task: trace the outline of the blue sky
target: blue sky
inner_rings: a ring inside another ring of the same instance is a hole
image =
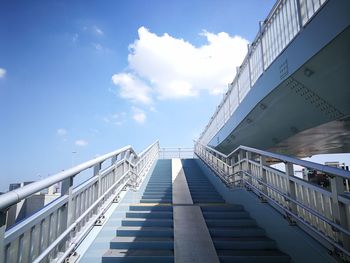
[[[253,40],[258,30],[258,21],[265,19],[275,0],[218,0],[154,1],[92,1],[2,1],[0,12],[0,154],[1,176],[0,191],[6,190],[9,183],[28,180],[37,180],[99,155],[130,144],[139,152],[158,138],[162,146],[192,146],[192,142],[205,126],[215,109],[245,54],[247,44]],[[338,155],[330,160],[346,161],[346,155]],[[325,158],[314,158],[313,160],[324,162]]]
[[[95,1],[2,1],[0,12],[0,149],[1,180],[0,191],[7,190],[8,183],[42,178],[78,163],[129,144],[139,152],[158,138],[162,146],[192,146],[192,141],[204,128],[227,87],[246,52],[246,45],[253,40],[258,30],[258,21],[265,19],[275,0],[214,0],[159,1]]]
[[[165,146],[192,146],[192,140],[200,133],[222,97],[222,93],[235,74],[234,70],[244,55],[248,41],[252,41],[258,31],[258,21],[264,19],[273,5],[275,0],[229,1],[202,1],[107,1],[101,2],[93,1],[3,1],[0,11],[0,79],[1,179],[0,190],[5,190],[10,182],[38,179],[61,170],[78,163],[129,144],[139,151],[157,139]]]

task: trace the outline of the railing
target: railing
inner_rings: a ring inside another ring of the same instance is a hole
[[[249,45],[248,52],[242,64],[237,70],[236,75],[233,81],[229,86],[228,90],[209,122],[200,136],[199,142],[206,145],[225,124],[259,78],[268,68],[316,13],[327,0],[279,0],[275,5],[266,19],[260,25],[260,29],[254,41]]]
[[[296,223],[313,234],[317,238],[327,242],[329,246],[333,248],[333,252],[342,257],[345,261],[349,260],[350,254],[350,193],[345,192],[344,182],[350,179],[350,172],[340,169],[310,162],[286,156],[243,146],[241,146],[228,155],[223,154],[210,147],[197,143],[195,146],[195,152],[198,157],[203,160],[228,187],[243,187],[254,192],[263,201],[267,201],[280,211],[292,223]],[[301,166],[321,173],[326,176],[330,183],[329,187],[323,187],[319,184],[310,182],[294,175],[294,165]],[[274,162],[284,163],[284,170],[279,170],[268,164]]]
[[[160,148],[159,157],[159,159],[163,159],[180,158],[184,159],[189,158],[193,158],[194,154],[194,149],[192,148],[183,148],[179,147],[181,148]]]
[[[33,183],[0,196],[0,262],[62,262],[69,258],[74,250],[88,233],[94,225],[100,225],[104,213],[113,202],[118,202],[120,192],[128,187],[137,188],[142,179],[147,173],[159,153],[159,143],[155,142],[140,154],[136,154],[130,145],[118,150],[81,164],[40,181]],[[61,183],[61,196],[31,216],[9,229],[5,231],[6,219],[6,210],[12,205],[56,183]],[[92,177],[83,183],[73,188],[73,181],[75,176],[91,168],[93,169]],[[102,164],[108,160],[112,161],[107,168],[102,169]]]

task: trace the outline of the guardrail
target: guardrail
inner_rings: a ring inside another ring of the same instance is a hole
[[[328,0],[279,0],[275,5],[266,19],[260,25],[260,29],[254,41],[249,45],[247,54],[241,66],[237,69],[235,77],[233,81],[229,86],[226,94],[200,136],[198,141],[206,145],[225,124],[259,78],[282,52],[325,3]]]
[[[195,154],[229,187],[243,187],[254,192],[263,201],[268,202],[284,215],[288,219],[290,223],[297,224],[317,239],[323,241],[322,244],[326,243],[335,255],[339,256],[347,262],[350,258],[350,193],[345,192],[344,180],[350,180],[350,172],[340,169],[269,152],[243,146],[241,146],[228,155],[223,154],[210,147],[197,143],[195,146]],[[294,165],[301,166],[321,173],[326,176],[330,184],[327,188],[316,183],[305,180],[294,175]],[[284,163],[284,170],[279,170],[269,165],[270,161]]]
[[[194,154],[194,149],[192,148],[187,148],[181,147],[177,148],[173,147],[175,148],[160,148],[159,157],[159,159],[163,159],[180,158],[184,159],[189,158],[193,158]]]
[[[128,187],[137,188],[159,154],[159,145],[158,141],[151,145],[139,155],[135,153],[131,146],[128,146],[81,164],[40,181],[30,184],[18,189],[11,191],[0,196],[0,262],[62,262],[66,260],[72,255],[74,250],[88,233],[94,225],[100,225],[104,213],[113,202],[118,202],[120,192]],[[6,210],[12,205],[56,183],[62,183],[61,196],[37,212],[6,231]],[[73,188],[73,179],[80,173],[92,168],[92,177],[83,183]],[[107,168],[102,169],[102,164],[108,160],[112,161]]]

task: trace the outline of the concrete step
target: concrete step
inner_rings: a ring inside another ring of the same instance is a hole
[[[172,219],[173,217],[173,212],[171,211],[130,211],[126,212],[126,218],[165,218]]]
[[[149,205],[130,205],[129,207],[129,211],[165,211],[172,212],[173,210],[172,206],[166,205],[153,205],[155,206]]]
[[[169,237],[115,237],[110,243],[110,249],[170,249],[170,250],[174,248],[174,242],[173,238]]]
[[[215,191],[213,187],[211,186],[207,186],[191,185],[193,186],[189,185],[190,192],[191,191],[202,191],[211,192]]]
[[[171,196],[172,196],[172,193],[162,192],[144,192],[143,195],[144,196],[158,195]]]
[[[142,199],[172,199],[172,195],[164,195],[160,194],[158,195],[144,195],[143,194]]]
[[[169,186],[150,186],[152,187],[147,187],[145,190],[145,192],[149,191],[153,192],[151,191],[170,191],[171,189],[171,187]]]
[[[119,227],[116,231],[117,236],[123,236],[142,237],[173,237],[173,228],[171,227],[127,227],[121,226],[123,227]]]
[[[135,218],[131,219],[126,219],[121,222],[121,225],[124,226],[144,226],[149,227],[153,226],[158,227],[156,226],[163,227],[173,227],[173,220],[171,219],[154,219],[138,218]]]
[[[204,212],[217,211],[215,212],[230,211],[244,211],[244,209],[242,205],[216,205],[212,206],[201,206],[201,210]]]
[[[172,186],[172,182],[170,180],[169,182],[157,183],[149,183],[148,182],[147,187],[160,187],[158,186],[164,187],[162,186],[166,187],[170,187]]]
[[[248,218],[246,219],[208,219],[207,218],[206,223],[208,227],[231,227],[250,226],[256,226],[256,221],[252,219]]]
[[[171,193],[174,192],[170,189],[147,189],[143,192],[146,193]]]
[[[233,250],[269,250],[276,249],[276,242],[268,238],[264,237],[241,237],[237,238],[229,237],[218,237],[213,239],[213,242],[217,250],[223,249],[228,250],[226,249]]]
[[[156,193],[148,194],[150,193],[146,193],[141,196],[144,198],[149,197],[153,197],[157,196],[164,197],[162,196],[172,197],[172,194],[170,193]]]
[[[131,249],[127,250],[128,249],[110,249],[104,254],[102,259],[102,263],[144,263],[148,262],[153,263],[174,263],[174,254],[173,250],[139,250],[135,249],[135,250]]]
[[[219,193],[214,193],[198,192],[194,192],[196,193],[191,193],[192,196],[197,197],[220,197],[221,199],[221,195],[217,194]]]
[[[228,219],[245,218],[249,218],[249,213],[248,213],[245,211],[239,211],[221,212],[216,212],[207,211],[203,212],[204,219],[224,219],[222,218]]]
[[[265,231],[263,229],[256,227],[210,227],[209,230],[210,233],[213,238],[220,237],[261,237],[265,235]]]
[[[172,199],[158,198],[157,199],[155,198],[153,199],[142,199],[141,198],[140,203],[172,203]]]
[[[220,199],[216,199],[210,198],[211,199],[201,198],[192,198],[193,202],[196,203],[224,203],[224,200]]]
[[[290,257],[287,255],[277,250],[254,250],[256,251],[248,250],[237,250],[239,251],[231,250],[217,250],[218,255],[221,263],[231,262],[238,262],[261,263],[285,263],[290,262]]]

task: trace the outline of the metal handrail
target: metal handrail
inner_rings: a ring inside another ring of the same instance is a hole
[[[265,197],[275,204],[293,218],[305,225],[326,241],[345,255],[350,256],[349,242],[350,238],[350,231],[347,219],[348,203],[344,203],[342,198],[344,191],[341,186],[344,179],[350,179],[350,172],[344,170],[310,162],[301,160],[291,157],[243,146],[238,147],[229,154],[225,155],[210,147],[201,144],[197,142],[196,147],[196,154],[214,173],[228,187],[233,187],[233,184],[228,179],[235,175],[234,182],[241,181],[240,185],[254,190],[255,194],[261,197]],[[292,168],[287,168],[295,164],[330,174],[331,191],[327,191],[294,176]],[[286,164],[286,172],[274,169],[268,165],[261,158],[272,158],[280,160]],[[322,203],[315,203],[315,200],[304,199],[305,191],[307,196],[312,195],[321,195]],[[235,153],[240,157],[237,162],[232,162]],[[260,158],[260,162],[253,161],[255,153]],[[237,181],[237,174],[241,175]],[[333,211],[328,214],[327,210]]]
[[[243,173],[257,181],[261,184],[272,190],[280,195],[285,199],[286,199],[302,208],[320,219],[333,227],[347,235],[350,236],[350,231],[344,228],[333,222],[318,212],[315,211],[311,208],[292,198],[275,187],[269,184],[264,182],[259,178],[245,171],[240,171]]]
[[[309,161],[302,160],[292,157],[266,151],[257,149],[250,147],[244,146],[240,146],[227,155],[220,152],[209,146],[205,145],[199,143],[200,145],[222,157],[227,159],[231,157],[236,153],[242,150],[265,156],[285,162],[291,163],[312,169],[332,175],[338,176],[346,179],[350,179],[350,172],[339,168],[324,165]]]
[[[38,263],[42,261],[60,242],[66,238],[66,236],[70,234],[70,233],[95,207],[111,192],[116,185],[126,177],[128,173],[126,172],[123,176],[116,181],[107,191],[92,204],[79,218],[75,220],[75,222],[68,227],[54,242],[41,253],[39,257],[35,259],[36,260],[32,262]],[[97,214],[95,216],[87,228],[92,228],[95,222],[95,219],[99,218],[99,217],[102,213],[103,215],[104,209],[100,209],[102,210]],[[70,252],[72,251],[68,251],[68,255]],[[125,181],[124,185],[127,183]]]
[[[290,211],[285,207],[269,196],[255,186],[249,182],[245,180],[242,180],[242,181],[258,192],[270,201],[276,205],[290,216],[297,220],[299,222],[311,229],[321,237],[327,241],[342,252],[348,256],[350,256],[350,252],[333,240],[327,236],[323,233],[316,229],[311,225],[307,222],[298,216],[296,215],[291,211]]]
[[[4,194],[0,196],[0,211],[5,209],[32,195],[40,191],[49,187],[54,184],[76,175],[85,170],[105,161],[110,158],[128,150],[129,150],[134,154],[136,154],[130,145],[109,153],[88,161],[81,164],[58,173],[49,177],[36,182],[34,182],[25,186],[11,191]]]
[[[0,262],[13,262],[18,258],[25,262],[40,262],[45,259],[50,258],[60,262],[64,261],[69,254],[81,241],[91,229],[99,218],[118,197],[123,188],[128,185],[132,189],[143,179],[158,156],[159,150],[159,142],[157,141],[137,155],[130,145],[76,166],[45,179],[15,190],[0,196],[0,213],[1,218],[0,233]],[[32,215],[5,231],[6,227],[5,223],[6,211],[9,206],[30,196],[51,185],[60,182],[64,183],[61,196]],[[93,167],[93,176],[74,188],[73,180],[76,174]],[[109,167],[102,169],[102,163],[108,159],[112,160]]]

